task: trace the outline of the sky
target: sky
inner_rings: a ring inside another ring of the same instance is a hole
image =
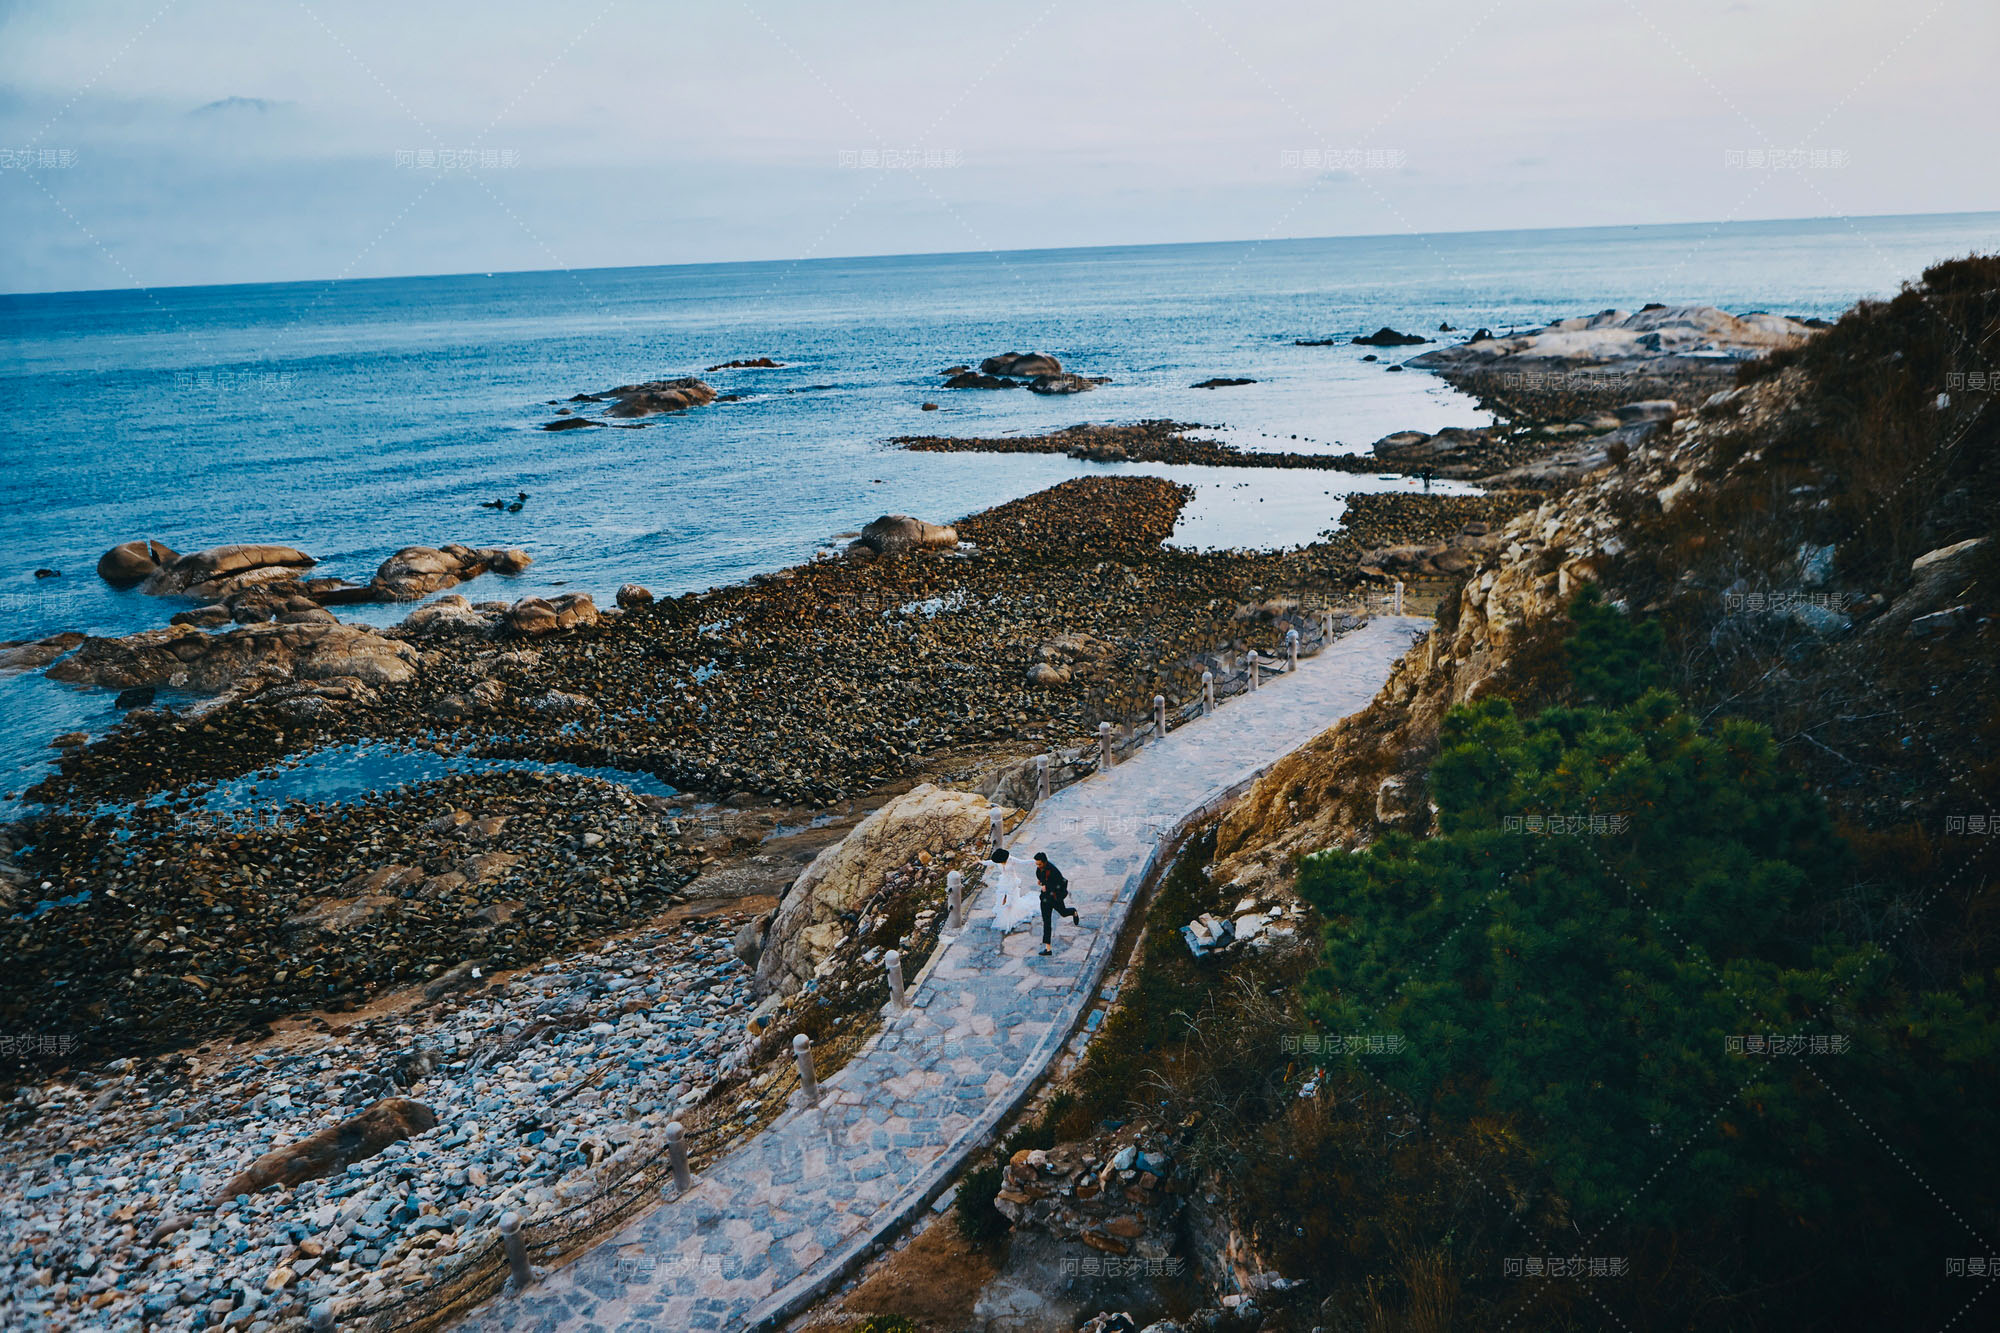
[[[992,5],[711,0],[697,4],[233,0],[0,0],[0,291],[15,292],[1216,240],[1987,210],[2000,207],[1990,63],[2000,44],[2000,5],[1990,0],[1400,0],[1396,3],[1083,0]]]

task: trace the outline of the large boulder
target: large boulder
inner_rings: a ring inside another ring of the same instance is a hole
[[[906,515],[884,515],[864,526],[859,539],[849,547],[865,547],[869,553],[881,556],[891,556],[918,549],[950,548],[956,546],[958,538],[955,528],[921,521]]]
[[[597,624],[601,618],[590,594],[574,593],[551,599],[532,597],[520,599],[505,613],[505,624],[518,634],[533,637]]]
[[[1988,555],[1987,538],[1974,538],[1933,550],[1915,558],[1911,565],[1912,585],[1867,627],[1870,636],[1915,630],[1913,637],[1926,637],[1964,617],[1951,617],[1920,627],[1915,623],[1939,611],[1959,609],[1955,607],[1977,583],[1978,568]]]
[[[117,587],[136,586],[159,572],[161,567],[179,559],[178,553],[161,543],[153,540],[135,541],[119,544],[101,556],[96,568],[100,577]]]
[[[502,621],[499,614],[474,608],[462,594],[446,594],[417,609],[387,633],[394,638],[409,639],[458,638],[462,637],[479,638],[489,637],[497,631]]]
[[[1351,341],[1356,345],[1391,347],[1396,346],[1419,345],[1430,341],[1419,335],[1402,333],[1387,326],[1383,326],[1373,333],[1354,337]]]
[[[717,399],[716,391],[699,378],[685,377],[620,386],[607,392],[615,400],[604,415],[615,418],[633,418],[682,410],[711,403]]]
[[[190,625],[175,625],[116,638],[86,638],[74,654],[55,663],[46,674],[58,681],[124,690],[149,684],[216,694],[254,675],[272,681],[350,677],[368,685],[398,684],[414,676],[418,655],[411,645],[386,637],[365,626],[319,623],[271,623],[244,626],[213,635]]]
[[[791,993],[804,984],[847,933],[842,914],[851,914],[882,888],[888,876],[916,859],[920,852],[936,853],[977,841],[989,831],[991,804],[980,795],[923,784],[895,799],[857,825],[842,841],[822,851],[788,890],[765,936],[757,970],[759,989]]]
[[[1027,354],[1011,352],[988,358],[981,362],[980,370],[990,375],[1024,378],[1062,374],[1062,367],[1055,357],[1038,353]]]
[[[269,544],[230,544],[182,555],[163,565],[146,580],[142,590],[149,595],[183,595],[206,601],[217,601],[238,590],[260,583],[296,579],[298,572],[316,564],[316,559],[292,547]]]
[[[381,563],[370,585],[378,599],[392,601],[417,600],[433,592],[448,588],[491,570],[516,575],[532,563],[531,557],[519,549],[475,548],[450,543],[443,548],[405,547]]]
[[[358,1114],[300,1140],[268,1152],[225,1183],[215,1196],[218,1203],[246,1194],[253,1194],[271,1185],[290,1186],[345,1171],[350,1164],[370,1158],[396,1142],[430,1130],[438,1123],[431,1108],[408,1098],[394,1097],[380,1100]]]

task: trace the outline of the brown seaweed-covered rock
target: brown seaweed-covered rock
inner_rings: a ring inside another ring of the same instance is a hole
[[[119,587],[128,587],[142,583],[158,572],[161,567],[178,560],[178,553],[158,541],[144,540],[123,543],[107,551],[96,564],[97,574],[107,582]]]
[[[766,356],[733,360],[707,367],[707,372],[728,369],[755,369],[782,368],[784,364]]]
[[[599,621],[599,613],[590,594],[572,593],[552,599],[536,597],[523,598],[509,608],[504,617],[507,626],[517,633],[532,637],[580,627],[596,625]]]
[[[950,389],[1012,389],[1021,387],[1020,381],[969,371],[960,371],[950,375],[946,380],[943,387]]]
[[[47,673],[54,680],[123,690],[148,685],[188,689],[206,693],[221,692],[251,675],[316,680],[350,676],[369,685],[400,684],[415,675],[416,650],[369,628],[335,623],[273,623],[245,626],[214,635],[183,624],[116,638],[86,638],[73,655],[58,662]]]
[[[183,595],[206,601],[218,601],[235,591],[265,582],[296,579],[297,571],[316,565],[316,558],[288,546],[269,544],[231,544],[180,555],[147,578],[141,590],[150,595]]]
[[[622,609],[628,610],[652,605],[655,599],[651,591],[643,586],[635,584],[625,584],[618,589],[616,595],[616,603]]]
[[[1064,395],[1089,391],[1101,384],[1109,383],[1109,377],[1095,377],[1065,372],[1039,375],[1030,380],[1027,387],[1033,392],[1046,395]]]
[[[1062,366],[1056,358],[1045,354],[1010,352],[987,358],[980,363],[980,370],[990,375],[1025,378],[1063,374]]]
[[[608,396],[616,400],[604,415],[615,418],[634,418],[706,405],[715,401],[716,391],[697,377],[683,377],[621,386],[608,391]]]
[[[350,1164],[370,1158],[392,1144],[436,1127],[436,1115],[428,1106],[407,1098],[393,1097],[380,1100],[362,1112],[299,1141],[268,1152],[224,1184],[216,1196],[217,1203],[273,1185],[291,1186],[344,1171]]]
[[[922,521],[907,515],[884,515],[864,526],[859,539],[849,547],[864,547],[873,555],[890,556],[917,549],[950,548],[958,543],[956,528]]]
[[[46,666],[82,642],[86,636],[71,630],[34,641],[12,641],[0,642],[0,671],[34,669]]]

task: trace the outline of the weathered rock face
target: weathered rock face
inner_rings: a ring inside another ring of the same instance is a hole
[[[848,932],[841,916],[852,913],[881,888],[890,874],[914,861],[920,852],[934,853],[977,840],[989,826],[990,803],[979,795],[924,784],[895,799],[860,823],[840,842],[822,851],[787,892],[765,936],[757,971],[759,988],[788,994],[798,989]]]
[[[1815,330],[1803,323],[1759,312],[1739,317],[1711,306],[1661,306],[1630,313],[1616,310],[1565,320],[1509,337],[1478,339],[1420,354],[1408,363],[1414,367],[1447,371],[1510,367],[1565,367],[1684,359],[1728,362],[1742,360],[1805,341]]]
[[[256,624],[213,635],[183,624],[112,639],[86,638],[73,655],[58,662],[47,672],[53,680],[121,689],[152,685],[215,693],[254,675],[277,681],[351,677],[367,685],[402,683],[415,675],[417,650],[365,627],[338,624]]]
[[[180,555],[158,541],[144,540],[123,543],[106,552],[97,563],[97,574],[107,582],[120,587],[133,586],[143,582],[157,573],[162,566],[173,563]]]
[[[218,1202],[253,1193],[273,1184],[288,1186],[344,1171],[349,1164],[372,1157],[393,1143],[430,1130],[438,1123],[430,1107],[406,1098],[396,1097],[381,1100],[360,1113],[292,1144],[270,1151],[223,1185],[215,1197]]]
[[[609,391],[607,396],[615,400],[604,415],[614,418],[636,418],[709,404],[716,400],[716,391],[699,378],[684,377],[620,386]]]
[[[520,599],[504,614],[505,625],[516,633],[532,637],[598,624],[599,613],[590,594],[574,593],[551,599],[532,597]]]
[[[398,625],[386,632],[389,637],[414,640],[469,637],[474,638],[492,637],[501,627],[503,620],[501,613],[476,609],[462,594],[447,594],[413,611]]]
[[[912,550],[955,547],[959,539],[955,528],[921,521],[907,515],[883,515],[864,527],[858,540],[850,545],[850,549],[863,546],[873,555],[892,556]]]
[[[216,547],[176,557],[147,578],[142,590],[149,595],[183,595],[206,601],[219,601],[233,592],[264,582],[295,579],[298,572],[317,563],[313,557],[288,546],[259,544],[238,544]]]
[[[517,549],[491,548],[476,549],[452,543],[442,548],[405,547],[380,564],[370,586],[381,600],[396,601],[417,600],[429,594],[473,578],[489,570],[509,574],[520,573],[532,563],[530,556]]]
[[[1060,375],[1064,372],[1056,357],[1038,353],[1027,354],[1010,352],[987,358],[980,363],[980,371],[990,375],[1023,378]]]
[[[0,671],[36,669],[48,665],[84,641],[85,636],[75,632],[65,632],[32,642],[14,641],[0,642]]]

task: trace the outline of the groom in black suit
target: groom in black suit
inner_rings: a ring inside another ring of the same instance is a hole
[[[1040,887],[1040,902],[1044,934],[1043,955],[1051,954],[1052,928],[1053,915],[1066,916],[1075,924],[1080,926],[1080,914],[1074,909],[1067,906],[1068,887],[1067,880],[1045,853],[1038,852],[1034,855],[1037,882]]]

